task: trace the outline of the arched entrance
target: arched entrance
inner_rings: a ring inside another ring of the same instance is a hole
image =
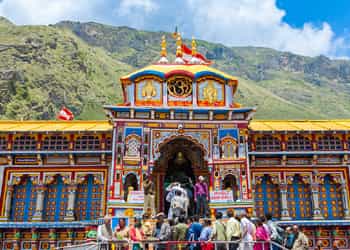
[[[169,205],[165,200],[166,194],[166,189],[172,182],[179,182],[188,191],[189,195],[193,197],[193,185],[195,184],[197,177],[201,175],[204,176],[209,185],[209,173],[207,163],[204,158],[206,152],[200,144],[185,137],[179,137],[175,138],[160,146],[159,150],[160,152],[160,158],[156,161],[153,173],[157,191],[156,189],[157,210],[167,212]]]
[[[126,176],[124,186],[123,185],[124,192],[124,200],[126,201],[128,197],[129,191],[132,190],[138,190],[138,181],[136,175],[134,173],[130,173]]]

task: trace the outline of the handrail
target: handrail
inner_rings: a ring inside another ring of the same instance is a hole
[[[77,250],[82,249],[87,250],[91,249],[99,250],[103,246],[114,246],[110,249],[116,249],[117,246],[123,245],[132,246],[135,244],[151,244],[156,245],[177,246],[181,249],[184,249],[180,246],[195,244],[210,243],[214,244],[214,248],[217,249],[217,244],[224,244],[228,247],[229,244],[239,244],[241,245],[246,244],[253,245],[257,243],[262,245],[262,250],[270,250],[272,245],[276,246],[282,250],[289,250],[289,249],[275,242],[271,241],[265,242],[267,241],[244,241],[240,240],[232,241],[170,241],[148,240],[141,241],[121,240],[113,240],[111,241],[103,242],[103,241],[84,243],[85,244],[54,248],[57,250]],[[266,243],[269,243],[269,247],[267,249],[265,246]],[[243,249],[241,246],[237,249]]]

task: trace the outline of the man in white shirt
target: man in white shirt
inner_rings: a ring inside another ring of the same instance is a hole
[[[97,233],[97,240],[101,242],[102,242],[101,250],[102,249],[106,250],[110,249],[110,245],[109,243],[112,239],[113,241],[113,233],[111,223],[111,217],[107,216],[105,216],[104,219],[104,224],[98,226]]]
[[[247,216],[245,212],[241,214],[241,221],[242,239],[242,249],[245,250],[253,250],[254,242],[253,243],[256,227],[255,229],[255,225],[247,218]]]

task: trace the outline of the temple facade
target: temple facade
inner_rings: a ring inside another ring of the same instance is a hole
[[[195,41],[192,42],[192,56],[187,57],[183,53],[182,39],[178,36],[175,62],[168,62],[165,40],[162,41],[161,59],[156,63],[145,67],[121,78],[124,100],[121,104],[105,106],[108,121],[0,121],[0,186],[2,190],[0,206],[0,243],[3,249],[51,249],[58,246],[80,243],[95,237],[95,227],[106,213],[114,217],[140,217],[143,213],[143,181],[146,175],[152,176],[156,189],[156,211],[167,211],[167,205],[164,198],[167,186],[173,182],[194,183],[199,176],[204,176],[210,191],[210,214],[231,209],[238,213],[246,210],[253,216],[261,216],[269,212],[282,226],[298,224],[304,227],[310,239],[310,249],[321,240],[325,249],[331,249],[333,241],[337,240],[343,249],[350,249],[349,172],[350,120],[290,121],[259,121],[253,119],[255,107],[243,107],[234,100],[239,83],[236,78],[211,67],[197,55]]]

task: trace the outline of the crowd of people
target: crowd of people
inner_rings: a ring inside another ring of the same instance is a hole
[[[156,224],[152,223],[150,219],[146,217],[142,219],[135,219],[128,227],[124,218],[119,218],[119,223],[114,232],[112,230],[110,217],[105,217],[104,224],[99,226],[97,234],[98,240],[103,242],[107,242],[105,249],[110,249],[108,242],[114,241],[117,248],[123,250],[128,248],[131,243],[133,250],[144,249],[148,249],[148,243],[152,243],[157,250],[170,249],[209,250],[213,249],[224,250],[234,250],[238,249],[247,250],[264,250],[271,249],[276,250],[280,249],[279,245],[292,250],[305,250],[309,249],[308,238],[296,225],[289,227],[285,230],[276,225],[272,220],[272,216],[268,214],[262,218],[250,218],[245,212],[235,216],[232,210],[228,210],[224,220],[222,212],[217,212],[215,216],[215,220],[205,218],[201,219],[197,216],[186,218],[183,214],[173,219],[166,219],[165,213],[158,213],[156,216]]]

